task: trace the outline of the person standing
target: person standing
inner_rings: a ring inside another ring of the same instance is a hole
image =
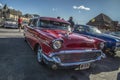
[[[20,15],[18,19],[18,24],[19,32],[21,32],[22,23],[22,19]]]
[[[59,17],[58,15],[57,19],[61,19],[60,15]]]
[[[69,21],[71,23],[70,27],[73,29],[75,24],[74,25],[73,17],[69,17],[68,23]]]

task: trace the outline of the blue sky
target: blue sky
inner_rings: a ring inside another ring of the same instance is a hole
[[[40,16],[46,16],[55,17],[59,16],[65,19],[65,21],[66,19],[67,21],[70,16],[73,16],[74,20],[76,23],[85,24],[91,19],[101,13],[103,13],[111,17],[112,20],[119,21],[120,23],[120,0],[0,0],[0,4],[7,4],[8,6],[17,10],[19,10],[23,12],[23,14],[27,13],[34,14],[40,14]]]

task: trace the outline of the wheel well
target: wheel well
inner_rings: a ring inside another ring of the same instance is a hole
[[[34,51],[36,55],[37,49],[37,48],[39,45],[37,42],[34,47]]]

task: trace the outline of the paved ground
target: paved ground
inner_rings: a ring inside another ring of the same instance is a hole
[[[33,52],[29,46],[24,40],[22,32],[21,33],[16,29],[0,29],[0,80],[120,80],[120,52],[118,52],[118,56],[114,58],[107,58],[101,61],[97,62],[93,64],[91,69],[87,70],[80,71],[68,70],[58,70],[54,71],[44,66],[42,66],[36,62],[35,56]]]

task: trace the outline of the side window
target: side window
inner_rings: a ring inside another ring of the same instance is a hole
[[[38,27],[42,26],[41,25],[41,21],[39,19],[38,21]]]
[[[90,32],[90,29],[88,28],[87,27],[86,32]]]
[[[28,25],[29,27],[32,23],[32,19],[30,19]]]
[[[37,23],[38,19],[34,19],[32,23],[34,27],[37,27]]]
[[[37,23],[38,19],[32,19],[30,20],[28,25],[31,27],[36,27],[37,25]]]
[[[39,20],[38,23],[38,27],[43,27],[44,28],[50,26],[50,22],[45,20]]]

